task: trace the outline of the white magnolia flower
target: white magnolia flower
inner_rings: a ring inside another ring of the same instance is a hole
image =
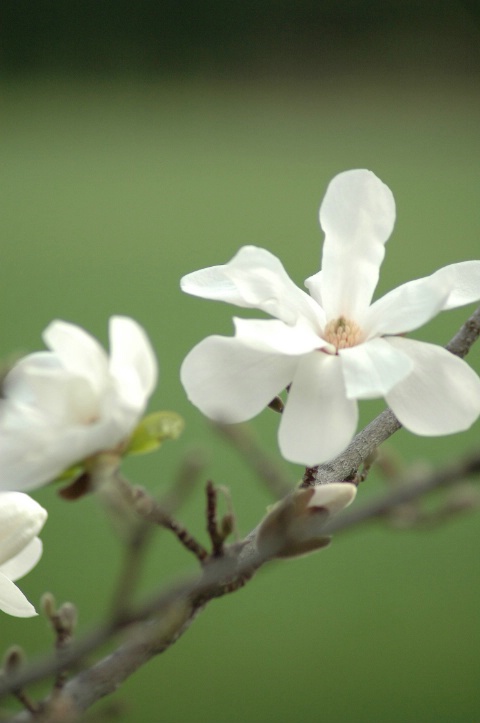
[[[448,434],[468,428],[480,413],[480,380],[465,362],[440,347],[398,336],[421,326],[439,312],[480,299],[480,260],[450,265],[427,277],[406,283],[372,303],[386,244],[395,221],[395,205],[391,191],[369,170],[352,170],[340,174],[331,181],[320,209],[320,222],[325,234],[321,271],[306,280],[310,297],[290,280],[279,260],[266,250],[251,246],[243,247],[229,263],[190,273],[180,281],[183,291],[200,297],[225,301],[242,307],[257,308],[273,316],[276,320],[247,320],[234,318],[236,337],[211,336],[199,343],[185,358],[180,375],[190,400],[208,416],[227,423],[247,421],[261,411],[281,390],[291,385],[278,433],[281,452],[289,460],[311,466],[331,459],[346,447],[357,428],[357,400],[384,397],[403,425],[413,433],[429,436]]]
[[[28,490],[54,479],[67,468],[99,452],[111,450],[128,438],[136,425],[156,384],[157,368],[155,356],[144,330],[132,319],[125,317],[111,317],[109,326],[110,358],[96,340],[80,327],[61,321],[53,321],[42,335],[50,351],[34,353],[20,360],[4,378],[3,397],[0,401],[0,488]]]
[[[35,609],[13,582],[25,575],[36,565],[42,554],[42,543],[37,536],[46,521],[47,511],[27,495],[19,492],[0,492],[0,610],[17,617],[30,617],[36,615]]]

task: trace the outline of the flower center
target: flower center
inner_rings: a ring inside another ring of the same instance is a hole
[[[362,331],[356,322],[347,319],[342,316],[338,318],[330,321],[326,325],[323,335],[324,339],[333,345],[337,350],[352,347],[360,343],[363,335]]]

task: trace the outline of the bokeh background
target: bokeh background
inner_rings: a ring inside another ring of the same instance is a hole
[[[181,295],[178,278],[191,270],[227,261],[243,243],[260,244],[279,256],[298,285],[319,268],[321,239],[316,213],[328,182],[340,170],[369,167],[393,189],[399,217],[383,268],[379,293],[450,263],[480,256],[480,14],[477,0],[427,1],[285,0],[127,1],[2,0],[0,53],[1,323],[0,357],[41,349],[41,330],[55,317],[79,323],[106,343],[109,315],[130,314],[146,327],[158,352],[162,378],[149,408],[176,409],[188,423],[183,437],[154,455],[128,461],[129,478],[157,493],[167,490],[183,455],[194,449],[208,458],[207,468],[179,518],[205,542],[202,487],[207,477],[231,489],[241,533],[255,525],[272,499],[237,453],[223,443],[186,399],[177,377],[182,358],[192,346],[209,333],[231,334],[233,308]],[[479,720],[480,583],[479,578],[480,514],[470,513],[429,531],[397,531],[377,522],[338,536],[330,549],[302,560],[269,565],[245,590],[212,603],[174,648],[135,674],[111,700],[97,704],[90,720],[184,723],[377,723],[472,723]],[[53,487],[34,494],[49,510],[43,561],[20,584],[33,602],[46,590],[78,604],[82,632],[107,613],[122,551],[105,514],[91,497],[72,504],[60,501]],[[439,465],[478,445],[479,423],[466,434],[434,440],[399,432],[387,447],[407,464]],[[145,593],[195,565],[164,532],[151,546],[141,584]],[[0,647],[20,642],[31,654],[49,648],[51,637],[44,619],[19,620],[1,616]],[[268,410],[251,424],[266,450],[282,464],[294,484],[303,471],[280,460],[276,444],[277,416]],[[444,314],[417,335],[444,345],[468,313],[462,310]],[[385,482],[373,472],[360,490],[358,504],[381,491]],[[383,408],[381,402],[362,405],[363,423]],[[468,361],[480,372],[480,350],[474,346]]]

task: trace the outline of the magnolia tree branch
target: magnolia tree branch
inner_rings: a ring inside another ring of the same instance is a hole
[[[210,556],[202,562],[202,572],[155,594],[141,605],[120,610],[115,618],[68,647],[61,659],[51,656],[35,662],[0,680],[0,697],[23,690],[28,685],[56,674],[82,660],[121,631],[126,631],[125,640],[117,649],[92,666],[79,673],[42,703],[40,713],[22,712],[10,719],[11,723],[49,723],[74,721],[95,702],[116,690],[121,683],[151,658],[168,649],[188,628],[197,614],[214,598],[236,591],[246,583],[262,565],[278,555],[287,533],[278,526],[277,538],[270,536],[267,545],[261,531],[265,529],[265,520],[241,542],[224,547],[222,556]],[[321,530],[323,545],[329,535],[384,516],[399,505],[415,500],[434,490],[480,473],[480,452],[439,470],[407,480],[382,496],[351,512],[326,521]],[[330,463],[306,472],[303,487],[355,479],[361,465],[366,463],[376,448],[402,426],[390,411],[386,410],[357,435],[346,451]],[[465,323],[447,347],[453,353],[464,357],[480,334],[480,307]]]
[[[10,719],[11,723],[26,723],[33,720],[43,723],[73,721],[98,700],[116,690],[122,682],[154,656],[166,651],[188,628],[195,617],[209,601],[240,588],[269,558],[258,549],[258,536],[254,531],[241,543],[228,547],[228,557],[213,561],[201,574],[178,583],[168,590],[155,595],[125,617],[98,629],[72,646],[60,663],[54,656],[34,663],[18,674],[0,682],[0,697],[59,672],[60,668],[77,663],[123,629],[128,629],[127,639],[115,651],[73,678],[49,700],[42,714],[34,719],[27,710]],[[322,531],[326,535],[350,529],[365,522],[381,518],[397,505],[413,501],[436,489],[456,483],[469,476],[480,473],[480,452],[466,459],[402,485],[361,507],[331,520]]]

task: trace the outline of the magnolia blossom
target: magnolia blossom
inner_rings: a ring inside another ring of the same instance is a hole
[[[47,511],[27,495],[20,492],[0,492],[0,609],[8,614],[20,617],[30,617],[36,615],[35,609],[13,582],[25,575],[36,565],[42,554],[42,543],[37,536],[44,524],[47,517]]]
[[[394,228],[395,204],[391,191],[369,170],[353,170],[339,174],[331,181],[320,209],[320,223],[325,233],[321,270],[306,281],[310,296],[293,284],[279,260],[264,248],[243,246],[229,263],[194,272],[182,278],[181,287],[187,293],[268,312],[274,320],[234,319],[235,337],[211,336],[199,343],[185,358],[180,377],[190,399],[207,416],[227,423],[242,422],[258,414],[282,389],[290,388],[279,428],[279,442],[282,453],[288,460],[312,466],[333,458],[347,446],[357,428],[357,400],[384,397],[403,425],[416,434],[430,436],[447,434],[467,429],[480,414],[480,380],[465,362],[440,347],[406,338],[402,335],[421,326],[440,312],[480,299],[480,261],[461,262],[441,269],[432,275],[404,284],[372,303],[387,240]]]
[[[155,356],[144,330],[132,319],[120,316],[109,319],[110,358],[95,339],[78,326],[62,321],[53,321],[42,335],[49,350],[28,355],[17,363],[6,376],[3,383],[3,397],[0,401],[0,488],[28,490],[54,479],[67,468],[102,451],[109,451],[128,439],[144,410],[148,399],[156,384],[157,368]]]

